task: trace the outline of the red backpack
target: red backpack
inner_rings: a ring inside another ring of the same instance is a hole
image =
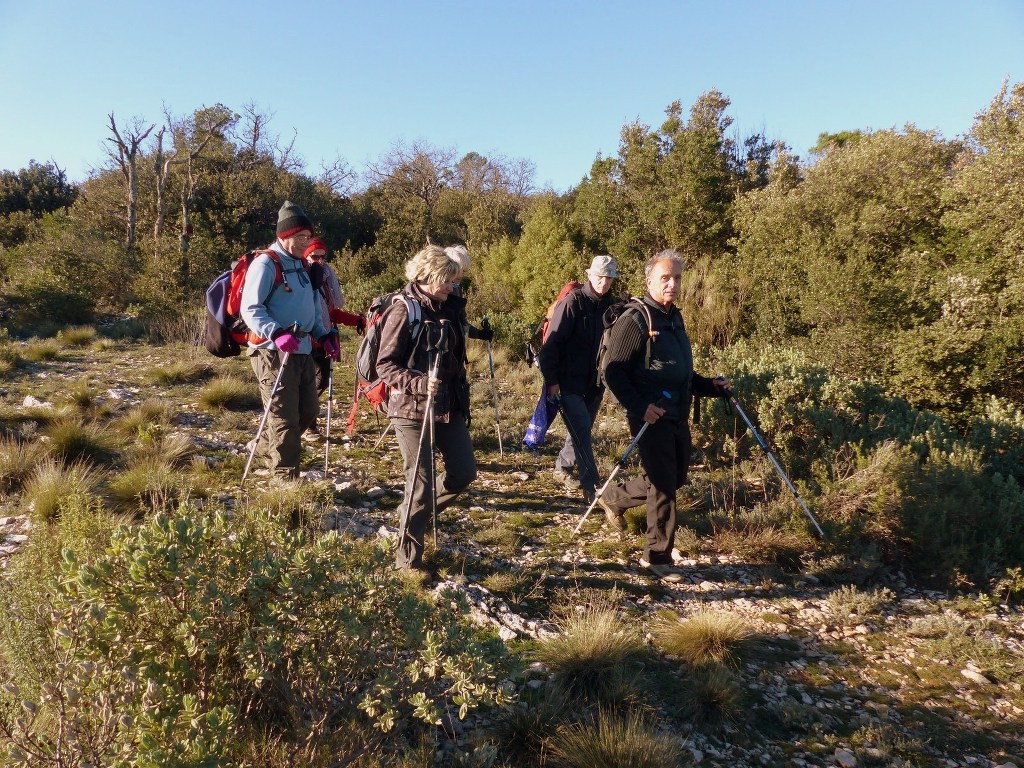
[[[237,356],[248,342],[249,330],[240,316],[242,290],[249,265],[258,255],[265,254],[275,263],[275,280],[271,293],[280,285],[286,283],[279,255],[272,250],[254,250],[244,254],[233,264],[232,268],[219,275],[211,284],[206,292],[207,313],[205,335],[205,347],[212,355],[223,358]]]
[[[583,283],[570,279],[562,288],[556,298],[549,306],[544,317],[534,328],[533,334],[527,342],[527,348],[526,357],[528,364],[539,366],[539,358],[540,348],[547,339],[550,331],[550,323],[557,307],[562,301],[574,291],[583,287]]]

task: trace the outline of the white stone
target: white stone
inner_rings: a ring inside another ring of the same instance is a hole
[[[379,486],[375,486],[367,490],[366,497],[371,500],[379,498],[386,494],[386,490]]]
[[[988,685],[992,682],[984,675],[971,669],[966,668],[961,670],[960,674],[969,680],[980,685]]]
[[[846,749],[838,748],[835,752],[835,758],[838,764],[844,768],[855,768],[857,765],[857,760],[853,753]]]
[[[22,405],[25,407],[42,407],[51,408],[52,404],[38,399],[28,394],[24,399]]]

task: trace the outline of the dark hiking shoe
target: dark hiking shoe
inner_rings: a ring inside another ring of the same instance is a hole
[[[572,490],[579,489],[581,486],[580,482],[571,474],[557,467],[553,471],[553,476],[556,481],[561,483],[568,489]]]

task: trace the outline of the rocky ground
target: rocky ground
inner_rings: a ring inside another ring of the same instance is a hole
[[[535,455],[517,446],[532,405],[530,394],[514,381],[533,381],[521,371],[502,380],[505,451],[499,456],[488,380],[475,386],[479,478],[462,501],[441,515],[437,548],[428,555],[444,579],[439,587],[463,590],[471,600],[477,620],[495,625],[513,648],[528,650],[533,641],[557,631],[551,615],[552,602],[586,589],[618,590],[625,615],[642,627],[658,612],[669,610],[685,617],[698,609],[712,608],[741,616],[758,637],[759,652],[742,667],[743,706],[735,718],[707,731],[682,722],[675,726],[695,763],[713,766],[1024,766],[1024,615],[995,596],[939,593],[921,589],[902,574],[882,570],[870,584],[842,585],[807,563],[793,568],[711,550],[710,543],[693,536],[684,561],[685,583],[668,584],[651,579],[638,563],[643,536],[634,529],[622,539],[605,524],[599,508],[575,538],[570,536],[583,510],[582,501],[551,479],[552,448]],[[245,444],[252,434],[259,414],[210,411],[198,405],[202,383],[155,384],[153,372],[197,353],[193,350],[126,342],[62,354],[56,359],[21,367],[3,381],[3,406],[10,411],[25,407],[27,396],[42,404],[58,404],[66,391],[84,381],[111,410],[155,398],[175,402],[174,428],[192,440],[207,471],[219,472],[224,484],[199,494],[203,503],[231,506],[239,496]],[[387,437],[376,446],[383,424],[363,409],[354,437],[341,436],[352,383],[339,368],[329,468],[324,476],[324,444],[309,442],[307,480],[330,484],[334,501],[322,509],[322,525],[361,537],[393,537],[402,487],[397,446]],[[0,510],[0,562],[11,556],[31,533],[28,513],[10,498]],[[251,379],[245,361],[198,358],[218,372]],[[472,719],[463,726],[463,741],[480,722]],[[267,481],[256,475],[252,488]],[[615,429],[613,417],[602,428]]]

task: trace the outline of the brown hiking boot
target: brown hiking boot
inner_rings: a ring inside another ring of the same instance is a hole
[[[615,510],[609,505],[605,501],[603,497],[598,497],[598,504],[604,511],[606,519],[610,526],[621,533],[625,532],[627,525],[623,514]]]
[[[681,583],[685,580],[682,572],[677,568],[671,565],[656,563],[651,563],[641,558],[640,565],[648,570],[653,577],[659,580],[669,583]]]

